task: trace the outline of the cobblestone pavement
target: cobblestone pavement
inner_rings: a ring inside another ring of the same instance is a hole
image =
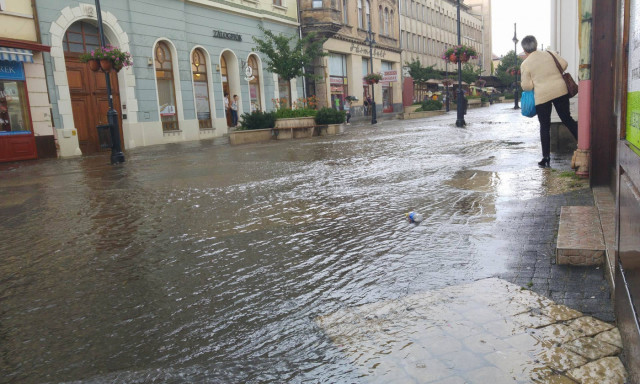
[[[553,302],[547,298],[502,280],[493,278],[409,296],[400,300],[387,301],[346,309],[316,319],[319,324],[369,383],[495,384],[532,383],[559,384],[623,384],[627,373],[618,356],[622,349],[620,334],[614,326]]]

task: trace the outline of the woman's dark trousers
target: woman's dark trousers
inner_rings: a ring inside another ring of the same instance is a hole
[[[540,134],[543,158],[547,158],[550,157],[550,130],[552,106],[554,107],[562,122],[569,130],[577,141],[578,127],[577,122],[571,117],[569,97],[568,94],[539,105],[536,105],[536,111],[540,125]]]

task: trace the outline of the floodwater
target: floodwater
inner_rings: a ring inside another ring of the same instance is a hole
[[[540,153],[537,120],[523,118],[506,103],[468,112],[466,129],[455,128],[455,113],[426,120],[382,122],[375,126],[347,127],[346,135],[233,147],[212,141],[160,146],[129,151],[125,165],[110,167],[106,156],[0,165],[0,235],[0,370],[3,382],[216,382],[221,383],[366,382],[317,324],[316,318],[350,307],[388,300],[489,276],[503,271],[506,257],[497,251],[506,240],[492,230],[492,223],[501,215],[500,201],[531,198],[544,194],[547,171],[536,168]],[[419,226],[404,221],[405,213],[414,210],[426,218]]]

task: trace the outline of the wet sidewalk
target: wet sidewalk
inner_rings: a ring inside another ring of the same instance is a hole
[[[409,296],[400,300],[386,301],[343,310],[317,319],[318,323],[353,364],[358,367],[369,383],[496,384],[528,383],[561,384],[605,384],[624,383],[626,372],[618,356],[623,348],[619,332],[613,325],[583,314],[523,288],[495,278]]]

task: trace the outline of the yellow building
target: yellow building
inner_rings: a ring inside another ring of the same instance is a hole
[[[401,62],[398,32],[397,0],[300,0],[301,21],[303,33],[316,32],[320,37],[328,39],[323,46],[328,55],[320,60],[314,68],[315,74],[323,77],[319,80],[307,81],[307,93],[317,95],[319,106],[328,106],[338,109],[344,109],[345,99],[348,95],[359,99],[352,103],[351,115],[360,116],[368,112],[364,107],[364,101],[370,96],[376,103],[378,113],[390,113],[402,111],[402,90],[400,80]],[[373,65],[373,72],[382,74],[383,78],[378,84],[369,85],[362,78],[372,72],[371,65]],[[367,42],[369,25],[375,45],[371,49]]]
[[[0,0],[0,162],[33,159],[39,157],[56,157],[56,150],[53,125],[51,121],[50,108],[42,54],[49,51],[49,47],[40,44],[37,18],[35,10],[35,0]]]

